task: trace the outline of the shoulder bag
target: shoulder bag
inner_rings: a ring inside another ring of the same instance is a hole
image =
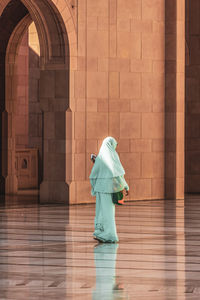
[[[123,192],[124,191],[118,191],[120,192],[112,193],[112,202],[117,205],[122,205],[126,204],[124,202],[123,195],[124,197]]]

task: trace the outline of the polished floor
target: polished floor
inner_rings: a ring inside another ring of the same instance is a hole
[[[94,213],[94,205],[81,205],[68,207],[60,205],[39,205],[36,199],[22,195],[15,198],[0,199],[0,299],[19,300],[45,299],[94,300],[126,299],[137,300],[187,300],[200,299],[200,196],[190,196],[186,200],[146,201],[131,202],[123,207],[117,207],[116,218],[118,233],[120,241],[118,245],[112,244],[97,244],[92,237]]]

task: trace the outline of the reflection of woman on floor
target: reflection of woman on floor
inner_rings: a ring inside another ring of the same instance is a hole
[[[124,294],[123,287],[122,285],[118,283],[117,285],[116,280],[116,260],[118,244],[100,244],[94,248],[94,255],[96,271],[96,289],[93,291],[92,300],[106,300],[123,299],[127,299],[129,298],[124,298]]]
[[[96,206],[95,225],[94,238],[102,242],[108,242],[113,243],[118,242],[118,238],[116,230],[115,217],[115,206],[112,201],[112,194],[119,191],[126,190],[126,196],[128,194],[129,187],[124,178],[125,171],[122,166],[118,155],[115,149],[116,149],[117,143],[115,139],[111,137],[106,137],[103,142],[98,155],[95,160],[93,168],[90,175],[90,180],[92,187],[92,195],[96,197]]]

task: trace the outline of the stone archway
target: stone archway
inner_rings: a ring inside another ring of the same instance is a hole
[[[9,40],[6,53],[5,60],[5,109],[2,114],[3,116],[3,122],[5,130],[3,135],[4,137],[4,141],[3,145],[5,145],[2,162],[4,170],[5,186],[5,193],[10,194],[16,194],[18,189],[18,181],[16,176],[15,161],[15,152],[16,148],[15,135],[15,124],[14,120],[16,112],[16,107],[17,103],[16,100],[18,81],[17,68],[17,64],[18,50],[21,40],[28,28],[32,21],[30,14],[27,14],[18,24],[13,31]]]
[[[5,54],[6,56],[6,91],[1,95],[2,109],[3,138],[2,157],[3,164],[1,172],[2,183],[1,192],[10,193],[12,194],[16,192],[17,185],[14,162],[15,148],[15,137],[13,124],[12,120],[15,113],[15,91],[17,80],[15,77],[15,61],[17,53],[17,49],[22,31],[27,29],[28,24],[34,20],[39,37],[41,52],[39,90],[39,95],[40,107],[43,113],[43,180],[40,186],[40,198],[41,202],[69,202],[69,189],[65,179],[71,177],[71,168],[66,165],[66,135],[68,141],[69,149],[71,144],[70,138],[71,134],[66,132],[66,111],[69,110],[69,67],[70,61],[68,36],[61,15],[51,1],[36,0],[32,1],[22,0],[13,0],[11,1],[6,1],[3,12],[5,23],[10,10],[15,10],[15,14],[18,14],[16,7],[20,8],[21,13],[20,17],[13,21],[12,27],[7,29],[7,44],[2,50],[4,53],[4,68],[5,66]],[[2,81],[2,87],[5,83],[5,77]]]

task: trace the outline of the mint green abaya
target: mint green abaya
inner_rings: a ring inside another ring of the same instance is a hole
[[[122,166],[118,155],[116,151],[117,141],[112,137],[108,137],[104,139],[104,140],[100,149],[99,153],[96,158],[95,162],[90,175],[90,180],[92,188],[92,195],[96,197],[96,205],[95,226],[95,230],[93,235],[98,239],[103,242],[109,242],[113,243],[118,241],[118,238],[116,230],[115,217],[115,206],[112,202],[112,193],[120,191],[124,189],[128,190],[129,188],[124,178],[125,171]]]

